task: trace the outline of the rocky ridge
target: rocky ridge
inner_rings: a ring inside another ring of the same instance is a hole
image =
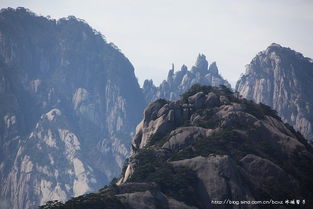
[[[223,85],[227,87],[231,87],[229,83],[225,80],[222,77],[219,73],[216,62],[211,63],[209,67],[207,59],[206,61],[205,55],[201,54],[200,53],[195,64],[189,71],[186,65],[182,66],[180,71],[174,72],[174,64],[171,69],[168,73],[167,80],[165,80],[157,87],[154,85],[152,80],[145,80],[143,86],[143,94],[145,95],[146,103],[147,105],[159,98],[170,100],[172,101],[177,99],[194,84],[199,84],[203,85],[216,86]]]
[[[312,59],[304,57],[301,53],[295,51],[277,44],[273,44],[265,50],[257,54],[256,56],[247,67],[245,73],[237,83],[236,90],[247,99],[251,99],[258,103],[263,103],[270,106],[277,111],[284,121],[295,127],[295,129],[299,131],[309,140],[313,140],[312,124],[313,120],[313,100],[310,90],[312,89],[313,77],[313,63]]]
[[[130,153],[129,138],[140,118],[144,105],[143,95],[134,74],[134,68],[126,57],[112,44],[108,43],[102,35],[91,28],[87,23],[74,17],[63,18],[59,20],[50,19],[36,15],[24,8],[10,9],[1,9],[0,16],[0,171],[0,208],[9,209],[24,209],[33,208],[50,200],[55,199],[64,201],[73,196],[78,196],[88,192],[95,191],[109,182],[115,176],[119,175],[125,159]]]
[[[132,141],[132,154],[124,167],[121,177],[116,184],[112,182],[110,186],[103,188],[99,192],[74,198],[64,204],[59,202],[51,202],[40,208],[44,209],[58,208],[62,209],[73,208],[163,208],[217,208],[211,201],[236,200],[248,200],[252,201],[267,200],[304,199],[308,202],[302,208],[312,208],[313,189],[312,172],[313,149],[302,136],[289,125],[283,122],[269,106],[258,104],[242,98],[225,87],[212,87],[196,85],[183,94],[181,99],[172,102],[160,99],[149,105],[144,112],[144,117],[137,127],[136,134]],[[225,204],[218,208],[265,208],[261,205],[247,205]],[[266,205],[266,208],[287,208],[283,201],[280,205]]]

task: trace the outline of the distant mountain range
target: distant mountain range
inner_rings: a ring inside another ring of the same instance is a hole
[[[297,167],[281,164],[280,160],[285,152],[289,163],[294,162],[294,146],[302,147],[298,157],[306,167],[308,163],[303,158],[311,159],[311,149],[302,136],[280,120],[267,106],[255,104],[230,93],[230,84],[220,75],[215,61],[209,65],[205,55],[200,54],[194,66],[189,71],[184,64],[179,71],[170,70],[167,78],[158,87],[154,85],[152,80],[146,80],[141,89],[135,76],[133,66],[114,44],[108,43],[100,33],[94,30],[85,22],[74,17],[63,18],[59,20],[38,16],[24,8],[13,9],[9,8],[0,11],[0,209],[26,209],[33,208],[50,200],[65,201],[72,197],[96,191],[119,175],[124,166],[123,176],[118,187],[121,192],[115,192],[115,185],[104,191],[103,200],[116,204],[122,207],[128,204],[136,208],[131,198],[137,198],[139,194],[127,196],[127,192],[150,192],[148,200],[165,203],[174,208],[202,207],[199,205],[184,201],[181,196],[168,190],[160,190],[160,185],[141,177],[133,179],[128,174],[134,172],[138,153],[148,148],[155,154],[161,154],[160,159],[168,161],[167,150],[174,148],[174,152],[189,152],[188,143],[202,137],[210,137],[208,129],[220,127],[222,131],[229,131],[222,120],[214,121],[221,117],[244,116],[236,120],[238,123],[244,119],[257,124],[249,124],[243,121],[242,127],[234,127],[231,121],[229,128],[237,133],[246,126],[249,140],[262,132],[251,131],[262,123],[270,137],[264,146],[250,147],[249,141],[242,141],[238,143],[248,143],[246,149],[253,149],[253,155],[245,160],[239,152],[247,154],[245,150],[238,149],[232,141],[228,148],[224,143],[228,138],[223,135],[213,147],[218,148],[225,145],[225,149],[210,150],[210,153],[222,155],[205,159],[218,166],[221,160],[229,166],[243,171],[250,175],[250,159],[258,165],[268,166],[276,172],[286,177],[292,175],[286,184],[278,186],[279,190],[291,185],[295,187],[291,193],[304,197],[311,197],[311,190],[304,183],[312,184],[307,178],[308,169],[294,171]],[[312,103],[309,90],[313,84],[313,61],[290,49],[273,44],[268,49],[258,54],[249,65],[246,72],[237,83],[236,89],[243,97],[267,104],[275,109],[284,122],[290,123],[308,139],[312,141]],[[252,185],[260,187],[260,191],[254,191],[243,188],[236,190],[255,198],[264,196],[277,197],[271,190],[260,185]],[[189,131],[185,142],[172,142],[169,137],[176,128],[180,128],[185,138],[185,131]],[[201,96],[201,91],[184,93],[195,84],[222,86],[208,90]],[[238,164],[230,159],[244,160],[248,168],[237,168]],[[169,178],[176,173],[176,166],[166,167]],[[187,169],[185,175],[191,175],[193,180],[198,171]],[[199,192],[192,188],[188,191],[176,184],[185,196],[189,192]],[[207,194],[211,194],[208,189],[203,199],[193,199],[201,204],[207,200]],[[266,148],[279,153],[279,157],[266,154]],[[275,136],[286,146],[286,151],[274,141]],[[187,157],[202,156],[200,152],[186,154]],[[184,129],[185,126],[196,126],[194,130]],[[124,160],[131,155],[131,146],[134,152],[128,162]],[[135,128],[144,113],[144,120]],[[229,153],[232,146],[236,153]],[[284,136],[290,140],[290,145],[286,142]],[[212,173],[215,180],[221,178]],[[224,191],[218,194],[233,194]],[[236,176],[235,185],[240,183]],[[263,179],[267,186],[271,183]],[[257,176],[246,179],[262,178]],[[78,204],[75,198],[73,204]],[[166,142],[168,147],[163,147]]]
[[[154,85],[152,80],[145,80],[143,86],[143,92],[145,96],[146,103],[148,104],[160,98],[171,100],[175,100],[179,98],[181,94],[182,94],[187,90],[194,84],[199,84],[213,86],[218,86],[223,85],[227,87],[231,87],[229,83],[225,80],[222,77],[219,73],[217,67],[216,62],[211,63],[209,67],[205,55],[199,54],[195,66],[191,67],[191,71],[188,71],[187,66],[183,65],[180,71],[174,72],[174,65],[168,73],[167,79],[162,82],[158,88]]]

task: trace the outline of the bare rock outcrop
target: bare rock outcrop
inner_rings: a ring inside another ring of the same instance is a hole
[[[145,96],[146,102],[148,104],[160,98],[170,100],[175,100],[179,98],[179,96],[189,89],[192,85],[197,84],[215,86],[223,85],[230,88],[230,84],[219,74],[218,68],[215,61],[209,65],[204,54],[199,54],[195,64],[189,71],[185,65],[182,66],[180,71],[174,72],[174,64],[171,69],[168,73],[167,80],[165,80],[157,87],[154,85],[152,80],[145,80],[143,87],[143,92]]]
[[[313,140],[313,132],[312,127],[313,119],[313,100],[310,90],[313,86],[313,63],[311,59],[305,57],[301,54],[289,48],[283,47],[277,44],[273,44],[265,50],[257,54],[256,56],[247,67],[244,75],[242,75],[236,86],[236,90],[245,98],[253,100],[258,103],[263,103],[268,105],[275,109],[283,120],[293,126],[298,131],[299,131],[309,140]]]
[[[155,208],[155,197],[163,197],[168,200],[171,198],[189,207],[202,208],[215,208],[214,201],[225,200],[244,200],[257,202],[261,200],[280,200],[295,198],[310,200],[313,196],[311,175],[313,171],[311,164],[313,157],[313,149],[304,138],[289,125],[284,123],[274,110],[263,104],[258,104],[242,98],[225,87],[211,87],[195,85],[190,90],[183,94],[181,99],[173,102],[158,100],[146,108],[143,120],[137,128],[137,132],[133,140],[133,151],[117,184],[118,188],[131,182],[154,182],[157,186],[155,190],[149,189],[142,193],[124,194],[123,204],[134,204],[131,195],[140,195],[139,204],[147,204],[141,208]],[[262,208],[262,205],[254,204],[241,204],[236,201],[219,207],[224,208]],[[166,208],[173,208],[169,205],[166,201],[161,204]],[[280,202],[280,208],[286,208],[285,202]],[[310,208],[312,203],[308,203],[302,207]],[[165,128],[160,128],[163,124],[167,124]]]
[[[145,104],[143,95],[134,74],[134,68],[127,58],[114,45],[107,42],[103,36],[90,27],[87,23],[72,16],[56,20],[36,15],[25,8],[9,9],[0,10],[0,209],[27,209],[36,207],[50,200],[56,200],[65,201],[73,196],[78,196],[87,192],[96,191],[120,173],[124,161],[130,154],[130,137],[140,119]]]

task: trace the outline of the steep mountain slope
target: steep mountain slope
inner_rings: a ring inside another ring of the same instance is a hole
[[[283,122],[269,106],[242,99],[225,87],[212,87],[195,85],[178,100],[173,102],[160,99],[149,105],[145,110],[143,119],[137,127],[136,134],[132,142],[133,152],[122,172],[122,176],[117,183],[102,189],[98,193],[90,194],[74,198],[64,204],[59,202],[52,202],[40,208],[45,209],[57,208],[61,209],[102,208],[171,208],[175,209],[212,208],[289,208],[284,200],[301,199],[301,208],[313,208],[313,182],[312,177],[313,169],[311,165],[313,158],[313,149],[302,136],[291,127]],[[241,201],[254,201],[254,203],[241,203]]]
[[[246,72],[237,83],[236,90],[247,99],[252,99],[258,103],[261,102],[274,108],[286,123],[287,122],[293,126],[298,130],[308,139],[313,140],[312,124],[313,120],[313,100],[311,90],[313,87],[313,62],[312,60],[293,50],[281,46],[277,44],[273,44],[266,49],[266,50],[259,53],[251,62],[247,67]]]
[[[23,8],[1,10],[0,15],[0,169],[0,207],[25,209],[41,204],[50,199],[66,200],[67,198],[98,189],[120,173],[124,160],[129,154],[129,139],[131,133],[140,119],[144,105],[144,98],[135,77],[133,67],[127,58],[112,44],[107,43],[102,35],[93,30],[88,24],[73,17],[64,18],[57,21],[38,16]]]
[[[207,85],[214,86],[225,85],[226,87],[230,87],[230,84],[225,80],[222,77],[219,73],[216,63],[214,61],[208,68],[208,62],[205,56],[200,54],[197,59],[195,66],[192,67],[191,71],[188,71],[187,66],[183,65],[181,68],[181,70],[174,73],[174,65],[169,72],[166,80],[161,83],[159,87],[157,87],[154,85],[152,80],[145,80],[143,87],[143,92],[145,96],[147,105],[149,104],[157,99],[161,98],[170,100],[174,100],[179,98],[182,93],[189,89],[192,85],[197,84]]]

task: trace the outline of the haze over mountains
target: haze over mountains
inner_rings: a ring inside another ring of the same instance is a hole
[[[258,110],[251,109],[246,100],[237,100],[236,95],[228,95],[230,84],[220,75],[215,61],[209,65],[205,55],[200,54],[194,66],[189,70],[183,65],[180,71],[174,72],[174,67],[169,71],[167,79],[162,82],[159,87],[155,87],[152,80],[146,80],[142,89],[138,85],[133,66],[114,44],[107,43],[103,36],[94,30],[84,21],[71,17],[55,20],[38,16],[23,8],[1,10],[0,15],[0,194],[0,208],[28,209],[54,199],[64,201],[74,196],[96,191],[120,174],[125,159],[130,155],[131,139],[144,112],[144,121],[139,125],[133,143],[133,159],[137,151],[154,138],[163,142],[169,138],[162,138],[159,134],[170,134],[171,128],[183,127],[194,121],[196,127],[215,125],[214,130],[222,124],[215,124],[215,119],[224,116],[217,113],[225,111],[231,115],[236,108],[244,103],[238,114],[245,115],[255,123],[264,123],[272,137],[267,148],[280,152],[280,156],[268,156],[262,147],[246,147],[258,156],[252,158],[262,164],[269,164],[284,176],[292,175],[286,185],[279,185],[281,189],[291,185],[295,186],[293,193],[305,198],[307,188],[304,184],[307,180],[309,170],[301,170],[297,173],[291,164],[281,165],[279,160],[286,154],[291,163],[295,159],[293,155],[298,153],[302,160],[306,156],[311,160],[311,151],[303,138],[290,127],[268,112],[267,108],[261,105],[261,110],[251,103]],[[308,139],[312,140],[312,100],[309,93],[313,82],[313,61],[290,49],[273,44],[266,50],[258,54],[249,65],[246,73],[237,83],[236,90],[245,97],[272,106],[282,118],[284,122],[290,123]],[[177,101],[178,109],[171,113],[170,109],[177,104],[159,100],[145,110],[146,105],[158,99],[176,100],[195,84],[199,84],[216,86],[223,85],[222,89],[211,90],[218,93],[217,99],[209,100],[208,96]],[[214,109],[214,113],[203,112],[199,115],[186,111],[189,105],[200,111],[208,104]],[[195,140],[205,132],[197,127],[186,140]],[[188,204],[165,194],[162,200],[180,205]],[[240,188],[243,193],[247,192],[254,197],[262,197],[261,193]],[[286,150],[276,143],[274,135],[285,145],[290,147]],[[250,125],[243,122],[243,126],[252,130],[258,124]],[[226,149],[217,151],[229,156],[230,149]],[[262,188],[269,197],[276,197],[272,192]],[[294,146],[301,146],[301,152],[295,153]],[[127,204],[131,204],[130,196],[125,197]],[[283,135],[290,139],[290,144],[286,141]],[[124,177],[122,182],[128,182],[128,177]],[[135,181],[147,181],[143,178]],[[257,135],[252,131],[251,137]],[[231,162],[230,167],[237,166]],[[163,121],[171,121],[168,125]],[[142,186],[149,188],[151,184]],[[198,156],[195,152],[191,157]],[[305,167],[308,161],[303,161]],[[153,194],[150,198],[157,198]],[[308,197],[312,194],[309,190]]]

